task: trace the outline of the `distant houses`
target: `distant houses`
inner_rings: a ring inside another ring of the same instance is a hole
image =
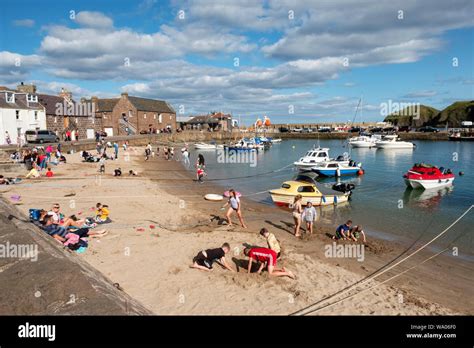
[[[152,99],[129,96],[128,93],[122,93],[120,98],[111,98],[107,99],[92,97],[90,101],[95,105],[95,113],[102,118],[102,125],[103,129],[109,136],[116,135],[127,135],[173,131],[176,131],[176,113],[172,106],[165,101]]]
[[[46,116],[44,106],[39,103],[35,85],[24,85],[23,83],[14,90],[4,87],[0,87],[0,144],[20,144],[24,142],[24,136],[26,131],[32,129],[46,129]]]
[[[231,114],[225,114],[221,112],[213,112],[206,115],[200,115],[191,117],[187,120],[180,123],[181,128],[189,130],[194,129],[204,130],[211,131],[231,131],[234,125]]]
[[[77,139],[94,139],[97,132],[106,132],[109,136],[165,132],[171,132],[177,130],[176,112],[167,101],[130,96],[123,92],[119,98],[103,98],[93,97],[89,99],[82,98],[78,101],[73,99],[71,92],[63,89],[56,95],[37,93],[36,85],[27,85],[22,82],[14,89],[0,86],[0,145],[24,143],[26,130],[49,130],[55,132],[60,139],[65,139],[66,132],[73,132],[77,135]]]

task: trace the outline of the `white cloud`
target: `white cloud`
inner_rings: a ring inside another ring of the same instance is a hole
[[[113,27],[113,22],[111,18],[107,16],[100,12],[86,11],[81,11],[75,15],[74,21],[80,25],[84,27],[97,28],[109,28]]]

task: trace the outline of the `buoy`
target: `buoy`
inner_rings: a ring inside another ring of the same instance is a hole
[[[461,170],[459,173],[459,176],[463,176],[464,174],[463,170],[462,172]]]
[[[339,167],[336,171],[336,176],[339,177],[341,176],[341,173]]]
[[[360,169],[357,174],[359,175],[363,175],[364,174],[364,170]]]

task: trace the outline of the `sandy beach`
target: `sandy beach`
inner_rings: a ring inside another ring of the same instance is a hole
[[[177,160],[167,161],[159,156],[144,162],[143,148],[131,147],[125,154],[121,148],[118,161],[107,161],[105,175],[98,175],[98,165],[94,163],[82,163],[79,153],[67,155],[68,163],[54,168],[55,177],[25,180],[21,184],[1,187],[1,193],[26,215],[29,208],[50,208],[53,203],[60,203],[65,215],[75,214],[79,217],[91,216],[96,202],[109,204],[112,223],[105,225],[109,233],[105,237],[92,239],[86,252],[76,256],[84,259],[154,313],[166,315],[288,315],[333,295],[337,295],[311,308],[319,309],[311,314],[326,315],[368,314],[385,315],[450,315],[474,313],[474,305],[458,299],[473,296],[472,264],[442,255],[421,265],[433,252],[422,252],[381,276],[349,291],[343,289],[363,279],[388,262],[396,258],[407,247],[368,236],[363,263],[354,259],[325,257],[324,249],[333,242],[326,234],[334,232],[316,226],[315,235],[298,240],[291,234],[291,214],[285,211],[242,199],[244,216],[249,229],[231,228],[221,223],[225,213],[219,209],[224,202],[209,202],[202,199],[205,193],[222,193],[222,188],[208,182],[199,185]],[[284,250],[282,260],[277,263],[298,275],[296,280],[285,278],[270,278],[266,272],[247,274],[245,257],[242,252],[244,244],[265,246],[266,242],[257,232],[264,226],[281,241]],[[215,266],[213,272],[204,272],[189,268],[193,258],[200,250],[218,247],[225,242],[230,243],[232,250],[226,258],[238,272],[230,272]],[[387,279],[419,263],[417,268],[387,283],[382,283]],[[125,176],[114,178],[111,172],[120,166]],[[140,175],[131,178],[127,173],[129,169],[137,170]],[[17,202],[10,198],[19,194],[22,198]]]

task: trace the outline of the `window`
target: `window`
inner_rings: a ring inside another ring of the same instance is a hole
[[[20,111],[18,110],[16,110],[16,120],[20,120]]]
[[[27,96],[27,101],[30,102],[38,102],[38,98],[37,95],[29,94]]]
[[[297,191],[300,192],[315,192],[315,190],[313,186],[300,186]]]
[[[6,96],[6,101],[9,103],[13,103],[15,102],[15,98],[14,93],[8,93],[7,91]]]
[[[338,164],[328,164],[327,167],[330,168],[338,168]]]
[[[154,118],[156,121],[156,116],[158,115],[154,114]]]
[[[132,115],[132,111],[130,110],[128,111],[129,117],[130,117],[134,116]]]
[[[36,122],[38,119],[38,111],[34,111],[34,118]]]
[[[291,186],[288,184],[284,183],[284,185],[283,183],[281,187],[285,189],[290,189]]]
[[[54,119],[54,123],[57,123],[57,117],[55,115]]]
[[[328,157],[327,153],[323,152],[319,153],[318,157]]]
[[[17,128],[17,136],[20,137],[21,137],[22,132],[22,128]]]
[[[169,119],[172,120],[172,115],[171,116],[170,114]]]
[[[148,118],[147,117],[146,112],[144,115],[144,119]]]
[[[162,114],[159,114],[159,121],[157,122],[162,123]]]

